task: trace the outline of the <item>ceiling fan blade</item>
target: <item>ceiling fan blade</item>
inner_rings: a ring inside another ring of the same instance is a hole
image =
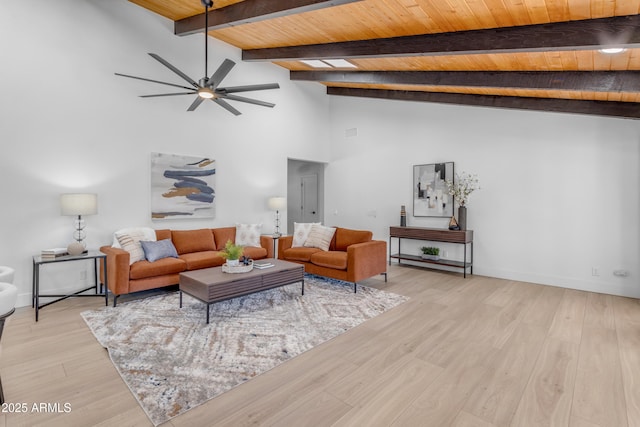
[[[134,76],[118,73],[114,73],[115,75],[134,79],[146,81],[161,84],[167,85],[180,88],[185,89],[191,90],[193,88],[180,85],[150,79],[141,77]]]
[[[271,108],[275,106],[275,104],[263,101],[253,99],[234,95],[219,95],[225,99],[227,99],[242,102],[258,105]]]
[[[190,95],[197,94],[197,92],[195,91],[190,91],[192,92],[171,93],[160,94],[144,95],[139,96],[142,98],[161,97],[167,96],[186,95]]]
[[[218,98],[212,98],[211,100],[224,108],[233,114],[237,116],[241,114],[241,112],[236,109],[228,103],[222,99]]]
[[[208,86],[213,89],[217,88],[221,82],[227,75],[235,65],[235,62],[229,59],[225,59],[224,61],[212,75],[209,80]]]
[[[196,98],[186,111],[193,111],[206,99],[199,96],[196,97]]]
[[[274,89],[280,88],[278,83],[272,83],[268,84],[264,84],[250,85],[230,87],[223,88],[219,88],[218,91],[228,93],[255,91]]]
[[[172,71],[194,86],[195,88],[199,87],[198,83],[196,82],[177,68],[162,58],[158,55],[153,53],[149,53],[149,55],[164,65]]]

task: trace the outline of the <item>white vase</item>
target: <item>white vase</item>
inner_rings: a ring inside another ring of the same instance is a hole
[[[239,264],[239,260],[237,259],[233,260],[229,259],[227,259],[226,264],[229,266],[238,266]]]

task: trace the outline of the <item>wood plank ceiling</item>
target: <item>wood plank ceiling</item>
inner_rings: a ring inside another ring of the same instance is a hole
[[[209,16],[211,36],[242,49],[244,61],[270,61],[290,70],[291,80],[315,81],[327,86],[327,94],[350,96],[590,114],[640,119],[640,0],[251,0],[216,0]],[[204,8],[199,0],[129,0],[174,21],[177,36],[204,30]],[[302,60],[348,59],[356,68],[313,68]],[[599,50],[605,47],[624,48],[622,52],[610,55]]]

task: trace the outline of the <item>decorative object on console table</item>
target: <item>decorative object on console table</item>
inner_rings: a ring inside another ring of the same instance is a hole
[[[413,200],[413,216],[418,217],[422,216],[427,217],[449,217],[453,215],[453,202],[449,196],[447,189],[446,181],[454,178],[454,162],[448,162],[442,163],[419,165],[414,165]]]
[[[466,223],[467,217],[466,204],[470,196],[475,190],[480,189],[477,175],[472,175],[465,172],[462,172],[461,176],[456,174],[456,180],[446,180],[448,192],[459,205],[458,214],[458,224],[461,230],[466,230]]]
[[[439,255],[440,249],[436,247],[428,247],[425,246],[421,247],[422,254],[421,256],[423,259],[436,260],[436,261],[440,259]]]
[[[280,221],[279,212],[287,207],[286,197],[271,197],[268,201],[268,208],[275,211],[275,226],[273,236],[274,238],[278,238],[282,236],[280,229]]]
[[[455,216],[452,216],[450,219],[448,228],[450,229],[448,230],[460,230],[460,227],[457,221],[456,220]]]
[[[61,210],[61,215],[66,216],[77,216],[75,223],[75,231],[73,235],[75,242],[70,243],[67,250],[70,255],[79,255],[86,251],[86,246],[84,242],[86,235],[84,231],[85,225],[82,215],[92,215],[97,214],[97,195],[90,193],[77,193],[73,194],[63,194],[60,196]]]
[[[467,210],[466,206],[462,205],[461,204],[458,208],[458,224],[460,229],[462,230],[466,230],[467,228],[466,224],[467,222]]]
[[[406,212],[405,205],[401,205],[400,218],[400,226],[402,226],[402,227],[406,226]]]

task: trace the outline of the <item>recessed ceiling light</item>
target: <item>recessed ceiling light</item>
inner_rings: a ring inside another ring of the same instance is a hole
[[[336,68],[357,68],[356,65],[355,65],[348,61],[344,59],[325,59],[324,62],[325,62]]]
[[[301,60],[301,62],[305,64],[314,68],[331,68],[331,65],[328,64],[320,60]]]
[[[626,49],[625,48],[617,47],[613,47],[611,48],[604,48],[599,50],[600,52],[608,54],[615,54],[620,53],[626,51]]]
[[[324,60],[301,60],[301,62],[305,64],[314,68],[357,68],[357,66],[348,61],[344,59],[326,59]]]

